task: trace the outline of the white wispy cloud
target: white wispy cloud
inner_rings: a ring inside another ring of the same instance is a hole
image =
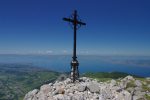
[[[54,52],[51,50],[47,50],[46,53],[48,54],[52,54]]]

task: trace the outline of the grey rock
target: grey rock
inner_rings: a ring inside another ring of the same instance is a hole
[[[38,100],[47,100],[47,93],[46,95],[43,91],[39,91],[36,96],[37,96]],[[34,99],[33,98],[33,100],[34,100]]]
[[[48,100],[71,100],[71,97],[66,95],[60,94],[53,96],[53,98],[51,99]]]
[[[60,94],[64,94],[65,92],[63,85],[62,87],[57,87],[55,91],[52,93],[55,95]]]
[[[58,91],[59,94],[64,94],[65,92],[66,91],[62,88],[58,89]]]
[[[70,78],[68,78],[63,82],[66,84],[68,84],[72,82]]]
[[[100,93],[103,97],[103,98],[108,99],[112,99],[116,91],[110,88],[105,88],[101,90]]]
[[[129,75],[127,76],[122,80],[133,80],[134,81],[136,79],[132,78],[134,77]]]
[[[106,100],[103,95],[99,95],[99,100]]]
[[[137,80],[134,82],[137,87],[141,87],[142,85],[142,84],[140,80]]]
[[[68,93],[74,93],[75,91],[75,89],[74,88],[70,88],[69,90],[68,88]]]
[[[44,84],[46,85],[42,85],[40,88],[40,92],[41,90],[44,94],[48,94],[52,89],[49,84]]]
[[[90,82],[91,80],[91,79],[86,77],[82,77],[81,79],[80,77],[80,81],[85,82]]]
[[[94,92],[99,93],[100,89],[98,84],[96,83],[91,82],[91,84],[90,82],[88,86],[87,84],[87,88],[91,91],[90,92],[94,93],[96,93]]]
[[[103,100],[103,99],[107,100],[106,99],[111,97],[110,94],[110,90],[108,94],[107,91],[108,90],[101,90],[101,92],[99,98]]]
[[[142,87],[135,87],[134,90],[137,91],[142,91],[143,90]]]
[[[112,79],[110,83],[111,86],[114,86],[118,83],[116,81]]]
[[[127,81],[121,81],[119,84],[119,85],[121,89],[125,89],[127,85]]]
[[[143,97],[146,93],[141,91],[136,91],[135,90],[134,95]]]
[[[136,96],[138,95],[132,97],[134,98],[131,100],[145,100],[145,98],[141,96]]]
[[[127,91],[123,91],[120,93],[119,94],[117,97],[118,100],[132,100],[132,95]]]
[[[132,87],[130,87],[126,89],[128,92],[132,93],[136,90]]]
[[[38,92],[39,90],[38,89],[34,89],[33,91],[28,92],[25,96],[23,100],[34,100],[32,99],[36,97],[35,96]]]
[[[127,76],[128,80],[134,80],[132,81],[136,80],[132,77],[134,76],[129,76],[131,75]]]
[[[81,92],[85,91],[86,87],[86,85],[84,84],[79,84],[78,87],[78,91]]]
[[[97,82],[97,80],[93,80],[89,78],[85,77],[79,79],[81,80],[74,82],[76,83],[72,83],[70,79],[68,78],[62,81],[56,81],[55,83],[51,83],[41,86],[40,90],[35,89],[35,90],[29,92],[25,95],[24,100],[136,100],[138,99],[145,100],[144,97],[145,94],[150,94],[149,91],[143,92],[142,85],[144,83],[140,82],[142,81],[136,80],[131,76],[127,76],[119,81],[120,82],[116,82],[116,80],[111,80],[111,82]],[[133,81],[135,82],[136,87],[128,88],[126,88],[127,83]]]
[[[53,100],[65,100],[64,96],[61,94],[57,94],[59,95],[55,95],[53,98]]]
[[[71,100],[84,100],[84,98],[82,94],[77,94],[73,95],[73,96]]]

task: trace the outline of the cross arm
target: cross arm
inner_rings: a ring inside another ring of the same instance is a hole
[[[79,21],[77,21],[77,24],[84,25],[85,25],[87,24]]]
[[[66,21],[74,23],[74,20],[73,20],[69,18],[63,18],[64,21]],[[85,25],[87,24],[77,20],[76,23],[81,25]]]
[[[72,19],[68,18],[63,18],[64,21],[72,22],[73,24],[74,21]]]

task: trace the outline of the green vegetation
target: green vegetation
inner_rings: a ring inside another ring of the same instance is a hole
[[[145,79],[146,78],[136,78],[134,79],[139,80],[143,83],[142,86],[143,91],[149,91],[150,93],[150,87],[149,89],[148,84],[150,84],[150,81]],[[145,83],[145,84],[144,85],[144,83]]]
[[[145,96],[146,100],[150,100],[150,96],[146,94]]]
[[[47,83],[52,82],[61,74],[57,72],[50,71],[43,69],[35,67],[33,67],[30,65],[12,64],[0,64],[0,100],[22,100],[25,94],[31,90],[36,89],[34,88],[39,88],[42,84],[46,84]]]
[[[150,88],[146,85],[142,85],[143,90],[145,91],[149,91],[150,93]]]
[[[109,72],[111,73],[106,72],[102,72],[92,73],[91,72],[83,74],[83,76],[93,77],[102,78],[111,78],[116,79],[127,76],[128,74],[129,76],[129,74],[121,72]]]
[[[129,83],[128,81],[126,88],[128,88],[133,87],[133,88],[137,86],[135,85],[134,81],[130,81]]]
[[[129,76],[129,74],[121,72],[109,72],[111,73],[105,72],[101,72],[93,73],[89,72],[82,75],[83,76],[93,78],[94,78],[100,81],[107,81],[113,79],[123,78],[127,76],[128,74]],[[137,77],[139,76],[131,75]]]

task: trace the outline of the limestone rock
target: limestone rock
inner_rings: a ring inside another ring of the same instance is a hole
[[[112,79],[110,83],[111,86],[115,86],[117,82],[113,79]]]
[[[121,94],[120,92],[118,96],[117,94],[117,99],[120,100],[132,100],[132,98],[131,94],[127,91],[122,91]]]
[[[49,84],[46,84],[40,87],[40,92],[41,90],[44,94],[48,94],[48,91],[49,93],[52,89]]]
[[[142,85],[142,84],[140,80],[137,80],[134,82],[136,86],[141,87]]]
[[[110,82],[98,82],[97,80],[85,77],[81,77],[79,80],[74,83],[71,82],[71,79],[68,78],[64,80],[60,81],[57,80],[56,82],[43,85],[40,88],[40,90],[34,89],[34,90],[29,92],[25,95],[24,100],[138,100],[138,99],[142,100],[146,100],[144,96],[146,95],[150,95],[150,92],[148,91],[143,91],[142,82],[138,80],[135,80],[132,76],[128,76],[122,79],[119,79],[119,81],[115,80],[111,80]],[[129,82],[132,82],[137,86],[133,87],[127,87],[127,85]],[[146,87],[150,87],[149,85]]]
[[[99,93],[100,89],[99,90],[99,85],[96,83],[91,82],[91,84],[90,82],[88,86],[87,84],[87,88],[91,91],[89,92],[95,93]]]
[[[134,80],[132,81],[136,80],[132,77],[134,76],[132,76],[128,75],[130,76],[124,77],[129,80]]]
[[[35,89],[34,90],[29,92],[25,95],[24,100],[33,100],[34,96],[35,97],[39,90]]]
[[[81,92],[85,91],[86,87],[86,85],[84,84],[79,84],[78,87],[78,91]]]
[[[60,94],[64,94],[65,92],[64,87],[57,87],[55,91],[54,92],[53,91],[54,95]]]

